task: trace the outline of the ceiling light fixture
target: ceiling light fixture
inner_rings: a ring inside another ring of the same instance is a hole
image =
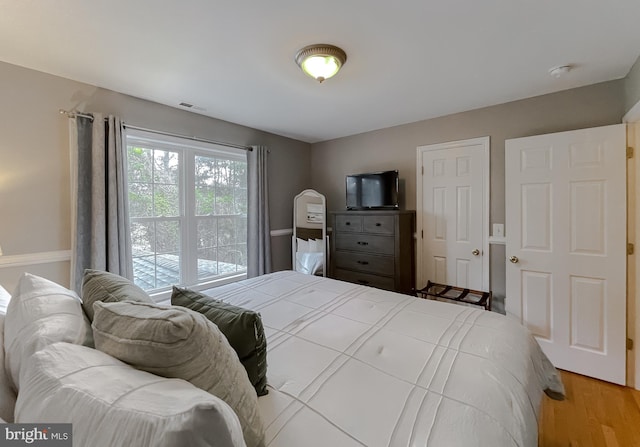
[[[295,57],[295,61],[306,74],[322,83],[324,81],[334,76],[346,62],[347,58],[346,53],[341,49],[335,46],[327,44],[313,44],[305,47],[299,50]]]
[[[570,65],[564,65],[555,67],[549,69],[549,74],[554,77],[559,78],[568,73],[573,67]]]

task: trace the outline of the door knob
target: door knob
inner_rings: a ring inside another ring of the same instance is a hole
[[[509,259],[511,263],[515,263],[514,264],[519,262],[519,261],[518,257],[514,256],[511,256]]]
[[[472,251],[472,255],[477,256],[481,253],[480,252],[479,249],[475,249]]]

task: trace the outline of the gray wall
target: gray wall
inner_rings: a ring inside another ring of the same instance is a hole
[[[70,189],[68,143],[68,120],[57,112],[59,108],[119,115],[127,124],[244,145],[261,144],[270,146],[270,208],[272,229],[291,228],[293,197],[302,190],[311,186],[309,171],[311,149],[309,144],[246,127],[188,112],[85,84],[0,62],[0,244],[6,256],[70,249]],[[11,290],[21,270],[31,270],[64,284],[68,283],[68,262],[12,268],[0,268],[0,284]],[[275,270],[290,268],[290,237],[273,237],[273,259]]]
[[[640,101],[640,55],[638,58],[625,79],[625,112],[627,112]]]
[[[69,159],[67,119],[57,113],[60,108],[117,114],[128,124],[241,144],[265,144],[271,147],[270,167],[271,211],[272,229],[291,228],[292,198],[303,189],[312,187],[327,195],[329,209],[344,209],[344,176],[348,173],[397,168],[403,180],[405,208],[415,208],[415,163],[417,146],[487,135],[491,135],[491,222],[504,223],[504,140],[508,138],[617,123],[623,114],[640,99],[640,63],[637,61],[626,80],[614,81],[510,103],[371,132],[312,145],[227,122],[206,117],[81,83],[0,62],[0,244],[7,256],[70,249]],[[0,269],[0,283],[11,290],[19,273],[25,269],[49,277],[64,284],[68,283],[68,262]],[[290,268],[290,236],[272,238],[274,269]],[[497,294],[504,290],[504,247],[494,246],[492,250],[492,281]]]
[[[620,123],[625,110],[624,80],[617,80],[489,107],[419,122],[374,131],[312,145],[311,168],[313,188],[326,195],[329,209],[345,209],[344,178],[346,174],[391,169],[398,169],[404,184],[404,208],[416,209],[416,148],[423,145],[486,136],[491,136],[491,223],[504,223],[505,215],[504,166],[505,139]],[[505,246],[493,246],[491,252],[491,277],[492,289],[497,296],[504,296]]]

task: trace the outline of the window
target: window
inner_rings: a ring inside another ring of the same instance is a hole
[[[246,274],[247,258],[246,240],[247,230],[247,172],[246,151],[139,131],[127,130],[126,139],[127,150],[128,196],[134,282],[147,291],[163,291],[176,284],[190,285],[201,284],[223,278],[242,277]]]

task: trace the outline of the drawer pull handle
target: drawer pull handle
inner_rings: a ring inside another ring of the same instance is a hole
[[[358,241],[357,244],[360,245],[364,246],[368,245],[368,242]]]
[[[345,225],[348,226],[350,225],[350,222],[345,222]]]
[[[374,224],[378,227],[379,227],[383,224],[379,223]]]
[[[361,265],[368,265],[369,263],[368,261],[364,261],[358,260],[357,263]]]
[[[364,285],[368,285],[369,283],[369,281],[360,279],[358,279],[357,282]]]

